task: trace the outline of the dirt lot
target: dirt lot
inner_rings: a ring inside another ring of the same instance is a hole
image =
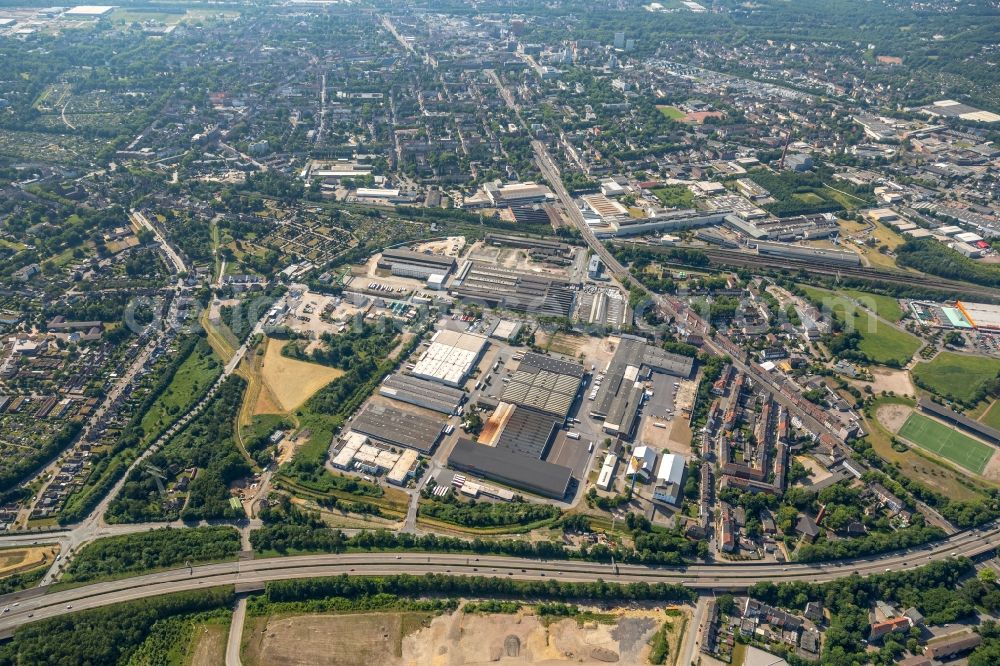
[[[808,480],[808,485],[815,485],[831,477],[833,475],[825,469],[818,461],[809,456],[801,455],[795,456],[795,460],[801,463],[811,474]]]
[[[432,253],[441,254],[454,257],[459,257],[466,245],[466,240],[464,236],[449,237],[445,240],[422,243],[416,246],[416,251],[421,252],[429,251]]]
[[[0,576],[22,572],[51,564],[59,550],[57,546],[40,546],[36,547],[14,548],[0,550]]]
[[[987,479],[994,482],[1000,482],[1000,456],[993,455],[987,463],[982,473],[982,476]]]
[[[667,617],[662,609],[619,609],[617,621],[608,623],[588,622],[566,619],[547,624],[527,609],[516,614],[485,615],[456,613],[434,617],[420,613],[377,613],[346,615],[310,615],[253,619],[249,621],[244,641],[243,662],[248,666],[265,664],[351,666],[463,666],[495,664],[588,664],[596,666],[614,661],[620,664],[647,663],[648,641]],[[680,617],[670,620],[680,626]]]
[[[321,388],[345,373],[341,370],[285,357],[280,353],[284,342],[268,339],[261,372],[264,385],[270,392],[280,408],[284,411],[291,411],[296,409]]]
[[[244,637],[243,662],[246,666],[280,664],[284,666],[367,666],[374,664],[386,666],[403,664],[401,644],[406,636],[419,629],[430,619],[429,615],[421,613],[372,613],[344,615],[309,615],[285,617],[255,618]]]
[[[881,393],[881,391],[893,391],[896,395],[907,396],[914,396],[916,392],[911,380],[908,372],[903,370],[895,370],[872,365],[871,370],[874,381],[872,386],[875,393]]]
[[[603,664],[617,656],[617,663],[626,664],[645,663],[648,652],[647,642],[666,616],[660,610],[625,610],[617,622],[608,624],[593,622],[578,623],[575,619],[565,619],[548,625],[529,612],[507,615],[482,615],[458,613],[435,618],[429,627],[413,634],[403,641],[403,664],[417,666],[444,666],[500,664]]]
[[[526,250],[518,248],[499,247],[489,246],[480,241],[471,247],[467,258],[476,261],[491,263],[503,268],[514,269],[526,272],[540,274],[551,277],[565,279],[569,277],[569,271],[564,267],[532,260]]]
[[[191,666],[216,666],[224,662],[229,626],[221,624],[204,624],[195,627],[194,648],[192,653]]]
[[[906,405],[887,404],[879,407],[876,413],[876,417],[881,424],[892,433],[897,433],[912,412],[912,408]]]

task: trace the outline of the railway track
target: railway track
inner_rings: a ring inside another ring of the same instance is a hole
[[[785,258],[717,248],[685,247],[685,249],[697,249],[705,253],[713,265],[758,268],[793,272],[798,271],[846,279],[858,280],[878,284],[894,284],[938,292],[951,296],[967,296],[992,302],[998,299],[997,289],[928,275],[889,270],[871,267],[854,267]],[[668,254],[671,249],[648,246],[651,251],[658,254]]]

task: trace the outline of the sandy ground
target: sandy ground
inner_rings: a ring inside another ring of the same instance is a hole
[[[269,389],[278,405],[285,411],[292,411],[302,405],[306,400],[323,387],[345,373],[341,370],[285,357],[281,353],[283,342],[268,339],[261,372],[264,386]]]
[[[915,396],[915,389],[910,379],[909,373],[904,370],[897,370],[876,366],[872,366],[870,369],[874,380],[872,386],[873,390],[877,393],[881,393],[881,391],[893,391],[896,395],[911,396]]]
[[[476,261],[491,263],[500,267],[565,279],[569,276],[570,267],[562,267],[552,264],[532,261],[526,249],[489,246],[480,241],[471,246],[467,258]]]
[[[40,546],[38,547],[14,548],[0,550],[0,576],[8,575],[33,569],[45,565],[50,565],[58,551],[58,547],[52,546]]]
[[[662,608],[620,609],[618,621],[610,623],[582,622],[569,618],[546,624],[528,608],[516,614],[478,615],[459,612],[435,617],[419,613],[367,613],[344,615],[308,615],[254,619],[249,621],[244,639],[244,661],[245,665],[281,664],[285,666],[327,665],[332,666],[464,666],[495,664],[587,664],[595,666],[608,663],[631,664],[646,663],[650,638],[667,618],[679,627],[683,620],[679,617],[668,618]],[[678,648],[681,636],[672,636],[671,654]]]
[[[195,627],[195,635],[193,639],[195,643],[190,664],[194,666],[216,666],[224,662],[227,637],[228,633],[228,625],[210,624],[212,625],[199,625]]]
[[[539,618],[526,612],[510,615],[468,615],[460,613],[435,618],[429,627],[407,637],[403,642],[403,663],[407,666],[465,666],[493,664],[605,664],[612,660],[622,664],[646,663],[647,642],[663,621],[663,613],[658,611],[626,612],[614,625],[591,622],[580,624],[574,619],[566,619],[545,625]]]
[[[309,441],[311,435],[301,432],[292,437],[287,437],[282,440],[279,445],[279,449],[277,457],[277,463],[279,466],[287,462],[290,462],[298,448]]]
[[[911,407],[904,405],[887,404],[879,407],[876,413],[877,420],[888,430],[893,433],[897,433],[902,426],[913,411]]]
[[[813,485],[819,483],[832,476],[818,461],[809,456],[799,455],[794,458],[812,473],[805,485]]]
[[[994,454],[987,463],[982,473],[983,477],[995,482],[1000,482],[1000,456]]]
[[[421,252],[430,251],[431,253],[442,254],[454,257],[459,257],[466,245],[466,240],[464,236],[454,236],[442,241],[433,241],[420,244],[416,246],[416,251]]]

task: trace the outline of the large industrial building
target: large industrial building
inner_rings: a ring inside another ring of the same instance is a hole
[[[669,453],[662,456],[658,469],[653,490],[653,499],[662,502],[673,505],[677,503],[681,497],[683,492],[682,482],[685,469],[685,462],[683,457],[677,454]]]
[[[1000,331],[1000,305],[984,304],[957,301],[956,306],[974,328],[989,331]]]
[[[592,226],[593,232],[597,238],[610,238],[645,234],[657,232],[682,230],[721,224],[731,211],[726,209],[709,212],[701,212],[693,209],[661,212],[646,218],[629,218],[602,220],[599,225]]]
[[[421,253],[405,249],[386,249],[382,253],[377,263],[378,268],[390,270],[393,275],[415,278],[424,280],[433,275],[447,276],[454,268],[456,264],[454,258],[438,254]]]
[[[778,219],[772,218],[756,220],[746,220],[736,215],[729,215],[725,217],[725,225],[752,240],[775,240],[785,242],[826,238],[835,235],[840,231],[835,217],[827,212],[814,215],[804,215]]]
[[[802,245],[774,242],[758,241],[756,245],[758,254],[782,257],[794,260],[849,266],[859,266],[861,262],[860,256],[852,251],[833,250]]]
[[[559,498],[565,494],[571,472],[567,467],[550,463],[544,460],[557,433],[564,423],[580,389],[584,373],[581,365],[530,352],[525,354],[504,390],[500,401],[480,433],[479,444],[470,442],[466,446],[461,439],[449,461],[450,466],[539,494]]]
[[[572,472],[568,467],[551,463],[524,455],[508,448],[494,447],[478,444],[468,439],[463,438],[458,440],[449,458],[448,465],[454,469],[487,478],[546,497],[561,499],[565,496],[568,490]]]
[[[536,460],[542,459],[547,453],[555,435],[561,425],[561,421],[552,415],[507,403],[501,402],[485,426],[479,438],[481,443],[499,448],[504,448]]]
[[[386,473],[387,480],[396,485],[404,485],[413,475],[417,467],[418,455],[417,450],[409,449],[396,451],[371,443],[366,435],[352,431],[347,434],[346,441],[330,462],[336,469],[351,470],[356,469],[365,473],[376,475]]]
[[[546,186],[531,182],[515,183],[501,186],[488,185],[483,188],[493,207],[513,206],[544,202],[552,195],[551,190]]]
[[[411,374],[416,377],[455,387],[460,387],[479,360],[487,344],[487,338],[480,335],[441,329],[432,337],[430,345],[415,364]]]
[[[451,293],[461,299],[482,303],[490,307],[505,309],[545,316],[569,317],[573,309],[576,293],[568,282],[474,261],[470,261],[461,267],[452,284]]]
[[[684,378],[689,377],[693,366],[693,358],[670,353],[648,344],[644,339],[628,335],[622,335],[618,348],[608,367],[589,414],[594,418],[604,419],[603,428],[606,433],[627,437],[631,436],[637,421],[638,412],[643,400],[644,388],[641,382],[653,371]]]
[[[439,440],[443,427],[443,421],[408,410],[403,410],[376,402],[371,402],[350,422],[350,429],[380,442],[414,449],[425,454],[430,454]]]
[[[382,396],[449,415],[454,414],[463,401],[465,396],[464,392],[460,389],[449,387],[436,382],[400,373],[396,373],[387,377],[380,386],[379,392]]]
[[[519,366],[507,384],[501,397],[502,401],[533,409],[565,419],[578,393],[584,373],[583,367],[578,364],[555,359],[539,354],[529,352],[524,354]]]

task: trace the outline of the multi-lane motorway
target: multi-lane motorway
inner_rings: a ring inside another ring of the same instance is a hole
[[[740,563],[719,563],[679,567],[652,567],[624,564],[616,565],[589,562],[435,553],[364,553],[294,556],[213,564],[167,571],[39,594],[33,590],[23,596],[7,595],[0,617],[0,635],[7,635],[19,625],[72,612],[172,593],[234,584],[243,589],[261,588],[268,581],[308,578],[346,574],[352,575],[437,574],[578,582],[673,583],[696,589],[741,591],[761,581],[782,582],[796,581],[823,582],[853,574],[866,575],[905,570],[952,557],[973,557],[993,550],[1000,545],[1000,527],[993,525],[989,529],[964,531],[934,545],[854,560],[808,564]]]

